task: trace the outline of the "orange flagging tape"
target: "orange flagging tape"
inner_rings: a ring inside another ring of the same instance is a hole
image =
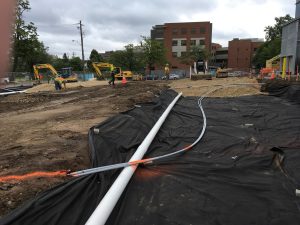
[[[66,170],[60,170],[62,171],[47,172],[37,171],[39,172],[34,172],[22,175],[12,175],[0,177],[0,182],[5,182],[13,180],[17,180],[20,181],[29,179],[39,177],[51,177],[62,176],[66,176],[67,172]]]

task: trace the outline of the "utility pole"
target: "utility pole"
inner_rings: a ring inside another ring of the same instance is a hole
[[[85,61],[84,52],[83,41],[83,37],[82,26],[83,26],[81,21],[81,19],[79,25],[80,25],[79,29],[80,28],[81,44],[82,56],[83,70],[84,72],[85,70]]]

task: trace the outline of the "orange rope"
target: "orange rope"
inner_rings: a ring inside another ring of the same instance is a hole
[[[51,177],[62,176],[66,176],[67,172],[66,170],[63,170],[59,171],[49,172],[45,172],[39,171],[30,173],[22,175],[12,175],[0,177],[0,182],[5,182],[13,180],[17,180],[20,181],[29,179],[37,177]]]

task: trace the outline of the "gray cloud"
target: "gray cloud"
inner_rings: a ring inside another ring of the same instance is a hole
[[[80,46],[71,40],[80,40],[79,32],[76,24],[82,19],[84,26],[85,39],[84,37],[85,51],[87,56],[93,48],[101,52],[108,50],[120,49],[125,45],[129,43],[137,43],[141,39],[139,35],[149,36],[153,25],[171,22],[184,22],[181,18],[191,18],[192,15],[205,15],[206,21],[213,21],[213,15],[221,0],[184,0],[174,0],[170,1],[162,0],[91,0],[87,1],[77,0],[30,0],[32,10],[26,14],[26,20],[34,22],[37,25],[40,38],[49,48],[50,53],[61,55],[66,51],[70,54],[74,53],[80,56]],[[219,41],[230,40],[234,37],[243,37],[249,33],[244,30],[223,31],[219,30],[213,30],[214,39]],[[240,0],[225,1],[230,4],[229,8],[234,7],[239,4]],[[244,2],[253,2],[253,4],[261,4],[269,0],[244,0]]]
[[[228,31],[214,30],[213,33],[214,39],[219,40],[227,40],[229,41],[233,39],[234,38],[256,38],[251,36],[247,31],[239,29],[236,30]]]

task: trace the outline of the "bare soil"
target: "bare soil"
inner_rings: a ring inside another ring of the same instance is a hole
[[[214,78],[211,80],[199,80],[195,81],[188,79],[172,81],[170,87],[178,92],[183,92],[184,95],[189,96],[201,96],[213,90],[215,90],[214,92],[210,93],[208,97],[233,97],[249,95],[254,95],[261,94],[259,85],[256,79],[251,79],[247,77],[232,77],[228,78]]]
[[[184,95],[199,96],[219,85],[237,83],[256,83],[256,81],[248,78],[228,78],[222,79],[192,81],[188,79],[172,81],[148,81],[130,82],[124,87],[119,82],[115,88],[108,86],[106,82],[95,81],[71,84],[66,91],[55,92],[53,86],[46,84],[34,87],[25,94],[18,94],[0,98],[0,176],[13,175],[19,175],[36,171],[53,171],[70,169],[78,170],[90,167],[87,135],[89,128],[101,122],[114,115],[131,108],[136,104],[143,102],[151,101],[154,96],[169,86],[178,92],[183,91]],[[54,177],[52,178],[36,178],[28,180],[0,183],[0,217],[6,214],[41,192],[67,180],[67,177]],[[214,92],[210,96],[234,96],[259,94],[259,88],[254,85],[249,87],[230,87]]]
[[[129,83],[124,87],[119,84],[114,88],[107,85],[103,85],[92,87],[80,87],[70,88],[66,91],[58,92],[53,91],[49,92],[42,92],[26,94],[18,94],[0,98],[0,139],[1,143],[0,150],[0,176],[13,175],[19,175],[36,171],[54,171],[70,169],[73,170],[78,170],[90,167],[88,148],[88,139],[87,135],[89,128],[122,111],[125,111],[131,108],[136,104],[149,101],[162,90],[167,88],[167,82],[135,82]],[[37,178],[24,181],[19,181],[0,183],[0,216],[4,215],[41,192],[63,182],[69,178],[63,177],[55,177],[53,178]],[[39,86],[32,88],[41,91]]]

